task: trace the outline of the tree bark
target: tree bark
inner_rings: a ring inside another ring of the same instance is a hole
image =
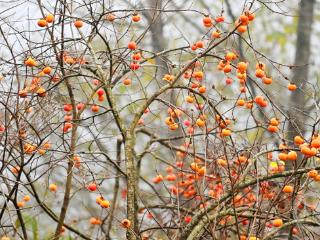
[[[312,27],[314,15],[314,0],[301,0],[299,10],[299,17],[297,33],[296,49],[294,66],[298,66],[292,69],[292,82],[298,86],[297,90],[293,92],[290,97],[290,103],[292,103],[295,108],[301,111],[304,111],[307,101],[304,95],[304,91],[306,87],[306,83],[308,79],[309,66],[310,56]],[[291,142],[296,135],[303,135],[307,129],[305,127],[305,114],[297,114],[297,110],[291,109],[288,113],[290,120],[288,127],[288,138]]]
[[[131,230],[127,232],[127,239],[132,240],[138,239],[137,234],[138,236],[138,225],[137,214],[138,210],[137,195],[137,169],[136,162],[134,158],[134,154],[135,138],[134,133],[128,131],[125,140],[125,156],[126,160],[127,180],[127,215],[128,219],[131,223]]]

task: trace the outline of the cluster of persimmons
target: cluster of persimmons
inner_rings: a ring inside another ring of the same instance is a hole
[[[185,204],[184,214],[181,215],[181,227],[192,224],[197,211],[204,211],[214,201],[218,202],[232,191],[234,186],[240,186],[248,176],[261,179],[231,193],[231,202],[224,202],[226,208],[237,208],[246,207],[250,209],[273,202],[276,211],[271,211],[266,222],[267,228],[278,229],[291,220],[282,216],[288,199],[296,198],[294,205],[299,213],[306,208],[312,212],[314,207],[305,203],[302,189],[292,181],[283,181],[286,177],[281,175],[292,166],[298,166],[298,159],[311,159],[319,156],[320,146],[320,137],[315,131],[309,139],[299,135],[287,140],[293,144],[286,144],[285,141],[263,154],[267,167],[264,171],[254,167],[257,162],[255,155],[259,155],[256,146],[252,147],[252,153],[244,147],[248,143],[238,144],[240,134],[233,129],[236,124],[236,119],[227,114],[222,113],[212,104],[210,92],[219,90],[209,88],[208,75],[202,53],[211,47],[227,39],[228,35],[220,30],[225,22],[225,16],[222,14],[214,18],[206,14],[202,19],[203,26],[208,30],[208,36],[187,47],[190,55],[196,57],[190,62],[183,63],[184,72],[166,72],[160,77],[161,83],[173,87],[180,80],[184,82],[181,98],[181,104],[172,103],[161,112],[163,130],[177,135],[184,134],[183,141],[170,150],[175,153],[172,161],[168,161],[162,173],[149,173],[151,184],[155,189],[160,189],[159,194],[167,190],[174,204],[180,201]],[[236,99],[227,99],[232,105],[228,111],[247,109],[244,113],[253,114],[254,109],[262,110],[272,108],[274,104],[265,92],[255,96],[248,94],[248,81],[255,81],[263,87],[271,87],[274,81],[268,73],[267,62],[241,59],[237,51],[228,49],[220,56],[216,56],[214,69],[224,77],[223,85],[228,87],[237,85]],[[36,96],[39,102],[51,98],[54,88],[66,80],[59,67],[74,70],[90,63],[86,56],[78,56],[71,51],[63,50],[55,59],[61,64],[49,63],[30,55],[23,62],[27,72],[32,72],[29,82],[26,81],[22,89],[17,92],[17,96],[21,101]],[[94,77],[89,84],[92,91],[87,97],[86,101],[74,99],[63,103],[59,109],[62,120],[61,127],[55,132],[65,137],[70,136],[76,125],[81,124],[81,114],[85,112],[93,118],[102,112],[101,108],[108,102],[106,109],[110,106],[106,88],[112,88],[109,92],[116,91],[113,85],[107,85]],[[129,40],[122,46],[128,54],[125,64],[128,72],[132,72],[132,79],[124,74],[120,82],[128,92],[136,90],[132,83],[140,81],[138,77],[144,70],[144,50],[140,48],[140,40]],[[37,144],[31,141],[25,130],[20,129],[19,136],[23,141],[23,154],[29,156],[55,153],[54,144],[48,141]],[[255,12],[245,10],[236,20],[230,33],[245,34],[255,19]],[[96,207],[107,212],[112,204],[112,199],[106,199],[100,191],[98,182],[91,181],[86,184],[85,191],[96,194]],[[270,116],[256,128],[262,127],[267,135],[277,139],[282,125],[281,115],[277,115]],[[240,213],[236,220],[241,232],[239,239],[257,240],[259,236],[247,233],[253,216]],[[38,19],[37,24],[40,29],[50,28],[55,22],[55,16],[48,14],[44,18]],[[235,218],[232,214],[216,218],[219,227],[231,228]],[[206,136],[213,139],[214,144],[204,143],[206,154],[198,152],[197,140],[193,139],[199,136]],[[308,181],[320,182],[320,175],[316,169],[311,168],[302,173]],[[138,123],[137,128],[149,127],[143,119],[152,115],[152,108],[148,105]],[[71,160],[74,167],[80,169],[84,166],[81,154],[71,154]],[[33,197],[29,195],[23,195],[16,201],[16,206],[22,210]],[[71,25],[79,32],[88,24],[84,19],[74,18]],[[106,13],[104,20],[111,24],[122,18],[115,13]],[[88,219],[93,228],[105,224],[100,217],[95,216]],[[50,182],[48,188],[52,195],[63,190],[63,186]],[[131,232],[131,221],[124,217],[118,220],[120,226]],[[129,16],[132,24],[136,24],[142,20],[141,14],[134,12]],[[286,92],[297,91],[297,85],[288,82]],[[21,169],[19,165],[11,167],[11,171],[16,177]],[[294,224],[290,231],[294,234],[299,234],[299,230]],[[25,112],[26,116],[34,111],[30,105]],[[215,154],[207,155],[211,148],[218,149]],[[0,125],[1,134],[7,130],[5,125]],[[149,219],[153,219],[153,214],[147,210]],[[74,84],[74,88],[81,91],[81,86]],[[48,86],[46,79],[51,79]],[[252,69],[254,74],[250,75]]]

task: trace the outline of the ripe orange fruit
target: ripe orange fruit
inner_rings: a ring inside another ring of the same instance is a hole
[[[272,223],[274,227],[280,227],[284,224],[283,223],[282,219],[278,218],[276,219],[274,219]]]
[[[103,100],[104,102],[105,98],[102,94],[101,96],[98,96],[98,101],[102,102]]]
[[[215,21],[218,23],[223,22],[225,20],[224,16],[219,16],[215,18]]]
[[[244,106],[245,104],[245,100],[241,99],[238,99],[237,102],[237,106]]]
[[[84,24],[83,21],[78,19],[78,21],[77,19],[74,23],[74,26],[77,28],[82,28]]]
[[[239,89],[241,93],[245,93],[247,90],[245,86],[241,86]]]
[[[278,120],[276,118],[272,118],[270,121],[270,124],[274,126],[278,126],[279,124]]]
[[[70,129],[72,128],[72,123],[70,122],[66,122],[64,126],[64,131],[66,132]]]
[[[288,155],[285,153],[281,152],[281,154],[280,152],[278,156],[279,160],[286,161],[288,159]]]
[[[170,74],[165,74],[163,78],[163,80],[170,82],[174,80],[174,76]]]
[[[173,118],[178,118],[182,115],[182,111],[180,109],[176,109],[172,110],[170,107],[168,110],[168,112],[171,116]]]
[[[138,14],[133,14],[132,17],[132,21],[135,22],[139,22],[141,20],[141,16]]]
[[[54,22],[54,16],[51,14],[47,14],[45,18],[45,19],[47,23],[51,23]]]
[[[256,103],[260,105],[264,100],[265,99],[261,96],[256,96],[254,100],[255,102]]]
[[[246,79],[241,77],[237,77],[239,78],[239,81],[240,85],[244,85],[246,83]],[[239,72],[238,74],[240,74]]]
[[[46,67],[42,70],[45,74],[50,74],[52,70],[52,68],[48,66]]]
[[[217,163],[219,166],[226,167],[227,165],[227,161],[223,159],[219,158],[221,159],[217,159]]]
[[[75,155],[72,160],[73,160],[74,164],[74,165],[76,168],[80,168],[81,164],[81,158],[79,156]]]
[[[309,156],[315,156],[317,153],[317,149],[313,147],[310,148],[310,152]]]
[[[189,216],[185,216],[184,219],[185,223],[187,223],[187,224],[191,222],[192,221],[192,217],[188,215]]]
[[[33,67],[37,66],[37,62],[32,58],[30,57],[25,61],[25,65],[29,67]]]
[[[258,78],[263,78],[265,75],[264,71],[261,69],[256,69],[255,76]]]
[[[316,170],[311,170],[308,172],[308,176],[311,178],[315,178],[318,174],[318,171]]]
[[[278,132],[278,130],[279,130],[277,126],[269,125],[268,127],[268,131],[272,133]]]
[[[105,17],[106,20],[112,22],[116,19],[116,16],[114,14],[110,13],[111,14],[107,14]]]
[[[212,40],[213,39],[216,39],[221,37],[221,32],[218,30],[214,31],[213,31],[211,35]]]
[[[121,225],[122,227],[126,228],[130,228],[131,224],[131,221],[127,219],[123,219],[125,220],[122,220]]]
[[[197,126],[202,127],[206,126],[205,125],[205,121],[199,118],[196,120],[196,122]]]
[[[97,196],[96,199],[96,204],[97,202],[100,206],[101,202],[105,199],[101,196]]]
[[[246,103],[245,106],[247,109],[252,109],[253,108],[253,104],[252,101],[250,101]]]
[[[240,238],[240,240],[247,240],[247,236],[245,235],[241,235]]]
[[[168,166],[167,168],[166,166],[166,172],[169,173],[173,173],[174,172],[174,168],[172,166]]]
[[[69,122],[73,119],[72,115],[65,115],[65,118],[64,116],[65,121]]]
[[[195,44],[197,48],[204,48],[205,46],[204,42],[202,41],[197,41]]]
[[[204,75],[205,74],[201,71],[195,71],[192,76],[193,77],[199,81],[201,81],[203,79]]]
[[[210,16],[205,16],[203,19],[203,25],[206,27],[211,27],[213,25],[212,20]]]
[[[163,181],[163,179],[164,179],[162,175],[159,175],[157,176],[152,179],[153,183],[157,184]]]
[[[103,96],[104,95],[104,91],[103,88],[101,88],[96,91],[96,92],[98,95],[99,96]]]
[[[28,92],[26,91],[28,90],[23,89],[19,91],[18,95],[22,98],[28,97],[27,96]]]
[[[247,31],[247,26],[245,25],[240,25],[237,29],[237,30],[239,33],[243,33]]]
[[[197,173],[201,176],[204,176],[206,172],[206,168],[204,167],[199,168],[197,169]]]
[[[49,186],[49,190],[52,192],[56,192],[58,187],[57,186],[56,184],[50,184]]]
[[[92,104],[91,111],[95,113],[99,112],[100,107],[99,106],[94,104],[93,106]]]
[[[314,156],[317,154],[317,149],[312,147],[313,148],[311,148],[307,146],[302,146],[300,150],[302,154],[303,154],[309,157]]]
[[[298,87],[294,84],[290,83],[287,87],[289,91],[295,91],[297,88]]]
[[[241,16],[240,14],[239,21],[240,21],[242,25],[248,25],[249,23],[249,19],[247,15],[243,14]]]
[[[262,78],[263,83],[267,85],[269,85],[273,82],[272,78],[269,78],[265,76],[265,77]]]
[[[44,143],[43,148],[46,149],[50,149],[51,145],[49,142],[45,142],[47,143]]]
[[[295,235],[299,233],[299,230],[295,227],[293,228],[292,229],[292,233]]]
[[[12,167],[11,171],[15,174],[18,174],[20,170],[20,167],[19,166],[16,166]]]
[[[133,70],[138,70],[140,67],[139,63],[135,62],[131,62],[133,63],[130,63],[130,69]]]
[[[174,131],[174,130],[178,129],[179,125],[176,123],[171,124],[169,125],[169,129]]]
[[[243,62],[239,62],[237,66],[237,69],[242,73],[246,72],[247,68],[247,63]]]
[[[136,50],[137,49],[137,45],[134,41],[130,41],[128,44],[128,49],[132,50]]]
[[[24,149],[25,153],[29,154],[33,153],[36,149],[36,146],[26,143],[24,146]]]
[[[47,94],[45,89],[41,87],[39,89],[38,87],[37,93],[39,97],[45,97],[46,95]]]
[[[300,145],[304,143],[304,139],[300,136],[295,136],[294,141],[295,145]]]
[[[190,45],[192,46],[190,47],[192,51],[195,51],[197,48],[196,44],[192,44],[194,45]]]
[[[284,187],[282,191],[285,193],[293,193],[293,187],[289,185],[288,185],[284,186]]]
[[[94,183],[90,183],[87,187],[88,190],[92,192],[97,190],[97,185]]]
[[[103,208],[109,208],[110,206],[110,202],[106,200],[102,200],[100,203],[100,206]]]
[[[198,92],[202,94],[206,92],[206,87],[204,86],[201,86],[201,88],[200,86],[198,90],[200,91]]]
[[[320,182],[320,175],[317,175],[314,179],[315,181]]]
[[[17,204],[18,207],[20,208],[24,207],[25,203],[24,201],[18,201]]]
[[[228,85],[232,84],[233,80],[231,78],[227,78],[226,81],[227,86]]]
[[[63,108],[64,111],[66,112],[70,112],[73,108],[71,104],[65,104]]]
[[[40,19],[40,21],[39,19],[37,23],[39,27],[46,27],[48,24],[46,20],[44,19]]]
[[[295,161],[297,158],[297,153],[294,151],[290,151],[287,155],[288,160],[293,161]]]
[[[131,79],[127,78],[123,80],[123,84],[127,86],[130,85],[131,85]]]
[[[132,59],[136,61],[142,60],[141,59],[141,53],[140,52],[136,52],[138,53],[134,53],[132,56]]]
[[[232,133],[230,129],[225,129],[227,128],[223,129],[222,128],[221,135],[224,137],[231,136],[231,132]]]
[[[46,150],[42,149],[38,149],[38,153],[41,155],[44,155],[46,152]]]
[[[191,83],[191,88],[193,88],[194,89],[199,87],[199,84],[197,83]]]
[[[31,199],[29,195],[25,195],[23,199],[25,202],[31,201],[29,200]]]
[[[177,178],[175,174],[169,174],[166,176],[166,180],[169,181],[175,181]]]
[[[255,14],[250,12],[247,12],[247,14],[249,21],[253,21],[255,18]]]
[[[38,77],[42,77],[46,75],[45,74],[42,70],[40,73],[39,71]]]
[[[197,163],[193,162],[190,164],[190,167],[193,171],[197,171],[199,167]]]
[[[77,104],[76,108],[80,111],[81,110],[85,107],[85,104],[84,103],[81,103]]]
[[[225,57],[225,60],[230,62],[231,61],[236,59],[237,57],[235,53],[233,52],[228,52]]]
[[[187,96],[186,98],[186,102],[191,103],[193,103],[194,99],[192,96]]]
[[[224,72],[227,73],[231,72],[232,68],[230,64],[229,64],[225,65],[225,67],[223,69]]]
[[[168,125],[168,126],[174,123],[175,123],[173,118],[171,117],[167,117],[165,120],[166,125]]]
[[[33,110],[33,108],[31,107],[27,108],[26,111],[27,113],[31,113]],[[1,126],[0,128],[1,129]],[[1,130],[0,131],[1,133]]]
[[[66,57],[64,61],[68,64],[70,64],[71,65],[75,63],[75,61],[72,57],[68,56],[69,57]]]
[[[311,143],[311,147],[318,148],[320,148],[320,138],[318,137],[314,139],[313,139]]]
[[[90,219],[90,224],[95,225],[100,225],[102,223],[101,220],[98,219],[94,217],[93,217],[91,218]]]

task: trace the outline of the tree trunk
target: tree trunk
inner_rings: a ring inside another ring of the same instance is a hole
[[[292,103],[294,108],[298,109],[300,111],[305,111],[307,100],[304,95],[304,91],[306,88],[306,83],[308,79],[309,64],[310,56],[312,26],[313,22],[314,12],[314,0],[301,0],[299,10],[299,19],[297,33],[296,50],[294,66],[298,66],[293,68],[292,73],[292,83],[296,84],[298,88],[291,94],[290,99],[290,103]],[[288,113],[290,120],[288,127],[288,140],[293,142],[293,138],[297,135],[303,135],[307,129],[305,127],[305,114],[297,114],[296,110],[291,108]]]
[[[137,193],[137,166],[134,157],[135,135],[131,132],[126,135],[125,142],[125,154],[126,160],[127,182],[127,216],[131,224],[131,229],[134,231],[127,231],[127,239],[134,240],[138,239],[138,221],[137,216],[138,212]]]

